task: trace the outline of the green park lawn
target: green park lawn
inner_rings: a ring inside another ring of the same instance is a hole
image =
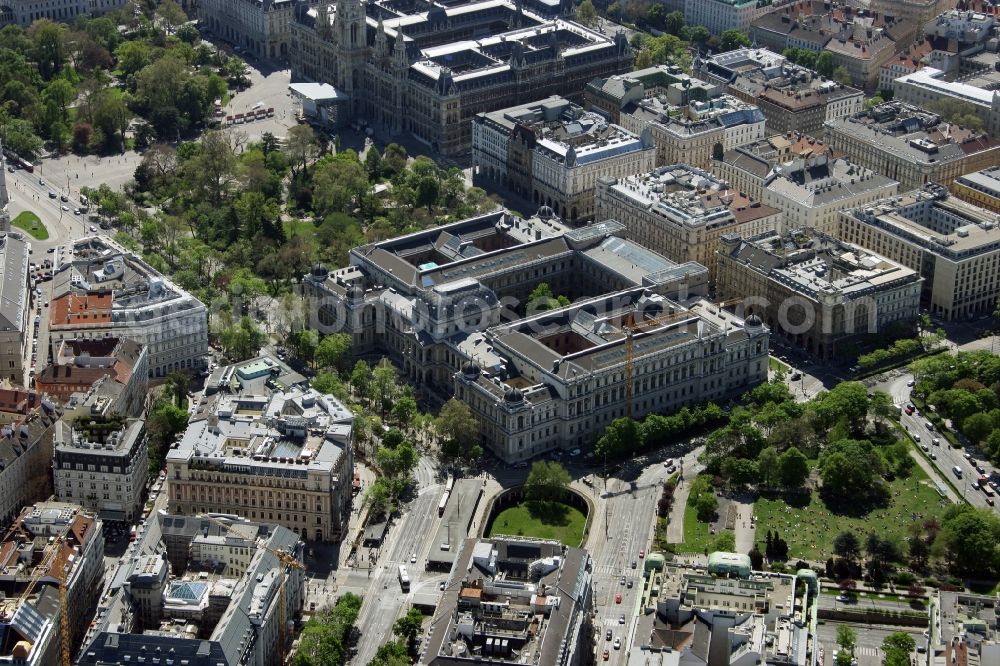
[[[292,220],[283,222],[283,224],[286,237],[299,236],[305,236],[311,239],[315,234],[316,227],[314,223],[308,220]]]
[[[578,509],[569,505],[557,502],[526,501],[501,512],[489,527],[488,536],[500,534],[515,536],[530,536],[539,538],[556,540],[568,546],[579,547],[583,538],[586,521],[586,515]]]
[[[683,532],[684,542],[676,545],[679,553],[699,553],[710,552],[714,550],[713,544],[719,533],[710,535],[710,524],[698,521],[696,511],[689,501],[685,506]]]
[[[23,230],[37,240],[44,240],[48,239],[49,235],[46,228],[35,213],[28,211],[22,211],[11,222],[12,226]]]
[[[888,507],[876,509],[863,516],[835,514],[828,509],[817,493],[812,493],[805,505],[791,497],[787,503],[783,497],[770,498],[758,497],[754,507],[757,523],[756,539],[761,553],[768,530],[777,531],[789,545],[789,558],[823,562],[832,556],[832,541],[840,532],[851,530],[858,535],[862,543],[869,532],[876,531],[880,536],[891,538],[904,547],[907,528],[913,521],[912,512],[921,514],[923,520],[933,515],[941,518],[949,503],[939,495],[933,484],[919,466],[915,465],[909,478],[896,479],[889,484],[891,498]],[[686,511],[685,520],[685,540],[688,538]]]

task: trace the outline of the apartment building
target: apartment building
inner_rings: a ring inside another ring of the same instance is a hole
[[[789,62],[784,56],[764,48],[742,48],[708,57],[696,56],[693,62],[693,75],[714,85],[725,86],[726,92],[748,103],[757,105],[765,116],[768,131],[778,133],[799,132],[816,136],[820,134],[826,121],[847,116],[862,110],[864,94],[861,90],[826,79],[812,71]]]
[[[435,614],[427,646],[416,663],[431,666],[444,666],[456,663],[510,665],[521,663],[521,654],[536,654],[540,663],[573,666],[588,663],[591,658],[592,614],[594,589],[589,554],[583,550],[564,546],[558,542],[508,536],[501,536],[488,539],[465,539]]]
[[[829,234],[836,234],[841,211],[893,195],[898,191],[898,183],[869,169],[853,163],[844,158],[831,159],[828,153],[797,157],[777,167],[764,179],[761,202],[782,211],[786,228],[808,227]]]
[[[48,498],[52,493],[51,473],[54,427],[62,415],[61,409],[52,401],[42,397],[37,407],[29,408],[26,414],[13,422],[0,426],[0,521],[7,525],[18,514],[25,505]]]
[[[756,0],[684,0],[684,7],[683,11],[687,25],[704,25],[712,35],[720,35],[727,30],[735,29],[747,34],[753,21],[760,16],[772,10],[774,6],[772,2],[760,2]]]
[[[929,60],[938,54],[932,41],[925,38],[920,38],[907,49],[888,61],[880,67],[878,91],[892,91],[894,82],[897,78],[912,73],[929,64]]]
[[[142,414],[148,395],[148,352],[145,346],[127,338],[115,337],[97,338],[75,338],[61,341],[52,363],[35,376],[35,385],[38,390],[65,404],[69,403],[73,394],[87,394],[96,386],[100,385],[98,392],[101,396],[112,400],[114,404],[108,406],[111,412],[134,417]]]
[[[1000,135],[1000,91],[990,88],[985,88],[961,81],[950,81],[945,79],[945,72],[931,67],[924,67],[914,72],[904,75],[894,80],[892,88],[895,93],[895,99],[919,107],[927,106],[931,102],[948,99],[970,105],[974,112],[983,122],[983,130],[992,135]]]
[[[325,2],[312,9],[305,4],[296,7],[291,28],[291,66],[293,79],[330,83],[336,90],[341,107],[332,114],[343,122],[362,120],[390,134],[410,133],[445,156],[467,154],[471,149],[472,121],[478,114],[516,106],[526,101],[560,94],[578,103],[589,80],[630,71],[635,56],[623,31],[611,37],[557,16],[573,11],[568,1],[547,6],[502,0],[431,4],[429,8],[345,0],[331,13]]]
[[[620,113],[624,107],[637,104],[647,97],[654,96],[658,97],[665,96],[668,103],[683,107],[693,101],[703,101],[721,94],[722,90],[719,86],[713,85],[691,77],[675,65],[662,64],[624,74],[594,79],[587,84],[584,93],[584,108],[600,113],[614,123],[620,123]]]
[[[45,500],[23,508],[0,543],[0,592],[4,592],[4,619],[21,614],[21,605],[29,608],[20,622],[11,622],[12,627],[24,640],[5,640],[0,649],[0,660],[9,663],[43,666],[58,663],[64,636],[69,640],[68,649],[71,655],[81,642],[100,595],[104,571],[104,539],[101,520],[76,505]],[[30,584],[33,588],[26,599],[21,596]],[[27,626],[22,625],[29,617],[33,622]]]
[[[177,370],[203,368],[208,349],[208,331],[207,312],[204,304],[154,269],[138,256],[103,235],[80,240],[73,243],[71,256],[58,267],[53,280],[49,324],[50,351],[54,357],[64,339],[114,337],[130,339],[147,348],[149,377],[164,377]]]
[[[41,406],[44,396],[41,392],[31,389],[16,388],[0,388],[0,425],[15,423],[22,420],[35,409]]]
[[[289,57],[290,27],[293,19],[295,0],[200,0],[198,6],[200,24],[216,35],[258,59],[284,61]]]
[[[933,182],[947,186],[960,175],[995,165],[1000,158],[1000,143],[983,132],[945,122],[938,115],[899,101],[891,101],[845,118],[826,121],[826,140],[836,148],[846,152],[854,162],[899,182],[901,190],[909,190]]]
[[[780,664],[784,666],[806,666],[811,663],[807,627],[796,621],[786,611],[788,600],[803,583],[808,584],[808,572],[794,575],[751,572],[748,556],[734,553],[712,552],[707,568],[647,559],[644,575],[648,581],[643,593],[643,605],[651,611],[638,616],[635,635],[641,637],[629,647],[628,663],[667,666],[678,664],[708,664],[717,659],[724,664]]]
[[[766,377],[767,328],[723,320],[698,298],[707,293],[708,270],[695,262],[679,264],[625,238],[625,226],[613,219],[570,230],[543,207],[537,216],[526,220],[501,211],[353,249],[349,266],[332,271],[317,265],[304,280],[310,310],[319,313],[312,325],[325,332],[340,331],[352,336],[355,352],[386,354],[420,393],[439,399],[453,396],[468,403],[480,424],[482,445],[509,463],[525,460],[555,449],[570,449],[593,441],[612,419],[631,413],[636,419],[652,411],[663,412],[742,391]],[[574,304],[539,313],[528,301],[532,290],[542,282]],[[633,391],[625,393],[626,328],[633,324],[643,329],[633,351]]]
[[[648,132],[656,148],[655,166],[684,163],[706,170],[717,145],[726,150],[763,138],[765,134],[765,118],[758,107],[729,95],[721,95],[702,101],[692,101],[683,106],[671,104],[666,95],[647,97],[637,103],[626,106],[620,114],[622,126],[634,133]],[[649,170],[645,169],[622,174],[601,174],[613,178]]]
[[[630,239],[679,263],[692,261],[707,267],[712,283],[716,278],[717,249],[720,236],[726,233],[753,235],[780,229],[782,225],[782,213],[779,209],[759,203],[708,172],[685,164],[675,164],[620,179],[601,179],[598,188],[598,211],[601,219],[614,219],[623,224]]]
[[[353,413],[334,397],[298,387],[270,390],[264,385],[272,370],[264,361],[229,366],[240,393],[221,393],[208,397],[195,413],[178,443],[165,456],[171,510],[182,514],[215,513],[231,514],[281,525],[307,540],[336,541],[342,538],[350,508],[353,476]]]
[[[868,4],[868,9],[881,14],[890,14],[901,20],[914,21],[921,28],[935,17],[947,11],[955,8],[958,0],[871,0]]]
[[[922,304],[933,315],[946,320],[962,320],[993,313],[1000,294],[1000,233],[996,214],[952,196],[944,186],[930,183],[919,189],[844,213],[841,217],[839,236],[846,241],[872,250],[919,273],[923,277]]]
[[[832,54],[834,67],[843,67],[850,73],[853,85],[870,90],[877,86],[880,67],[912,44],[918,32],[916,21],[896,18],[895,14],[881,14],[850,3],[835,3],[813,0],[809,2],[797,2],[763,15],[754,21],[750,33],[759,44],[779,53],[788,48],[806,49],[817,53],[826,51]]]
[[[54,450],[53,469],[55,492],[60,501],[75,503],[96,514],[104,520],[134,523],[141,517],[145,500],[148,475],[148,441],[144,421],[116,416],[108,417],[95,415],[69,422],[64,419],[55,426],[53,442]]]
[[[30,244],[20,232],[0,233],[0,379],[5,379],[16,385],[25,385],[25,365],[33,335],[29,320],[31,312],[29,274]]]
[[[159,658],[193,666],[230,666],[282,664],[294,633],[281,627],[281,619],[291,623],[302,613],[305,594],[304,544],[294,532],[277,525],[246,522],[226,516],[204,517],[156,513],[141,525],[134,543],[111,572],[107,592],[75,664],[79,666],[105,666],[109,664],[141,664]],[[202,542],[220,540],[229,545],[217,552],[234,555],[218,562],[198,559]],[[169,543],[185,550],[181,558],[168,557]],[[283,636],[289,644],[280,644]]]
[[[951,184],[951,192],[961,200],[979,207],[1000,214],[1000,166],[994,166],[964,175],[957,178]]]
[[[845,208],[864,204],[897,193],[898,183],[845,159],[843,153],[816,139],[805,135],[789,133],[772,137],[725,152],[721,160],[712,160],[711,171],[752,198],[781,211],[785,228],[808,227],[834,235],[838,227],[839,213]]]
[[[649,131],[630,132],[608,121],[597,113],[588,111],[560,97],[551,98],[476,116],[472,128],[472,164],[477,173],[496,186],[507,188],[541,206],[548,206],[559,216],[574,224],[593,219],[595,183],[599,176],[609,175],[618,176],[646,170],[653,167],[655,150]]]
[[[719,247],[717,297],[722,300],[741,299],[747,311],[757,314],[773,332],[789,343],[821,358],[837,358],[841,342],[860,336],[883,333],[891,323],[916,319],[919,311],[922,279],[918,272],[857,246],[850,245],[810,229],[798,228],[783,234],[769,233],[751,237],[728,234],[722,237]]]

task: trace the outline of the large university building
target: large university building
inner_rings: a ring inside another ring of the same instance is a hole
[[[291,28],[292,79],[325,82],[335,87],[336,118],[341,122],[362,121],[391,133],[411,133],[445,156],[470,152],[472,119],[479,113],[497,110],[554,95],[563,95],[580,102],[585,85],[594,78],[630,71],[634,55],[623,32],[611,37],[557,17],[562,7],[535,2],[530,9],[521,2],[490,0],[458,4],[433,3],[427,11],[417,12],[389,2],[342,0],[334,7],[322,2],[317,8],[297,4]]]
[[[611,219],[571,231],[544,206],[535,218],[523,219],[501,211],[353,249],[349,266],[333,271],[317,265],[304,281],[318,328],[325,333],[339,331],[351,334],[356,353],[390,356],[419,390],[445,397],[453,395],[467,402],[480,423],[483,444],[505,461],[521,461],[553,449],[578,447],[594,439],[614,418],[666,411],[738,393],[766,378],[768,330],[757,321],[743,322],[700,300],[707,292],[708,270],[697,262],[677,263],[624,238],[625,226]],[[543,282],[573,304],[543,311],[528,296]]]

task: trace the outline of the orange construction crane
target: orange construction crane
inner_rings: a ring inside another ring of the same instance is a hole
[[[61,611],[60,616],[60,630],[62,646],[61,653],[61,666],[72,666],[71,649],[71,638],[69,626],[69,622],[68,595],[65,580],[65,576],[60,580],[59,589],[59,594]]]
[[[629,317],[629,321],[622,326],[622,331],[626,338],[625,361],[626,414],[630,419],[632,415],[633,389],[634,341],[634,335],[648,329],[663,326],[675,320],[688,318],[692,315],[686,310],[675,313],[662,313],[654,317],[636,322],[633,317]]]
[[[279,623],[279,641],[282,663],[288,646],[287,631],[287,607],[285,566],[300,570],[304,570],[306,566],[293,555],[282,550],[275,549],[259,544],[257,547],[270,553],[276,557],[283,566],[279,567]],[[231,526],[216,518],[209,516],[200,517],[222,528],[229,530]]]
[[[68,599],[66,584],[66,571],[54,573],[59,582],[58,587],[60,603],[60,616],[61,666],[72,666],[71,651],[71,636],[70,638]],[[46,546],[46,551],[38,565],[33,570],[27,586],[18,599],[18,606],[27,602],[42,577],[50,573],[63,545],[65,534],[56,537],[53,542]]]

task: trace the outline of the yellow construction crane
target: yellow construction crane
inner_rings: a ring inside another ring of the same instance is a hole
[[[279,641],[282,663],[288,646],[287,633],[287,603],[285,566],[304,571],[305,566],[295,558],[292,554],[265,546],[259,544],[258,548],[270,553],[276,557],[283,566],[279,566],[279,623]],[[231,526],[222,521],[210,516],[200,516],[204,519],[228,531]]]

